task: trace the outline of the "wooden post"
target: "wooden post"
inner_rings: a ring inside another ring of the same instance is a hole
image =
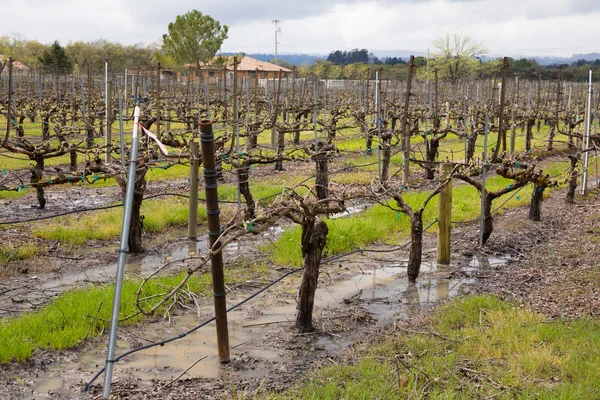
[[[439,199],[438,231],[437,254],[437,264],[449,265],[451,256],[451,221],[452,199],[452,181],[450,180],[443,190],[440,192]],[[441,165],[440,180],[446,179],[448,174],[452,171],[453,167],[452,163],[445,163]]]
[[[161,123],[161,95],[160,90],[161,90],[160,86],[161,74],[161,66],[160,61],[157,65],[157,69],[156,104],[156,135],[160,140],[161,136],[161,131],[160,127]]]
[[[189,201],[188,224],[188,239],[197,240],[197,228],[198,206],[198,199],[199,155],[199,143],[194,141],[190,142],[190,170]]]
[[[494,154],[492,158],[493,162],[497,162],[500,151],[500,147],[502,144],[502,150],[505,151],[506,149],[506,133],[504,127],[505,118],[504,117],[505,100],[506,86],[506,78],[508,66],[508,57],[504,57],[503,62],[502,76],[502,80],[500,96],[500,102],[498,114],[498,138],[494,152]]]
[[[407,84],[404,101],[403,114],[402,153],[403,151],[403,164],[402,185],[408,185],[410,159],[410,130],[409,111],[412,82],[414,63],[414,57],[412,54],[409,59]]]
[[[511,112],[511,137],[510,150],[510,154],[511,158],[514,155],[515,151],[516,129],[517,124],[516,123],[516,104],[514,104],[512,109]]]
[[[203,171],[205,186],[207,220],[210,249],[217,249],[221,246],[218,240],[222,232],[220,224],[219,212],[220,214],[217,190],[217,172],[215,158],[215,152],[213,126],[211,121],[204,120],[200,122],[200,138],[202,150],[203,162]],[[227,319],[226,298],[224,279],[222,250],[211,255],[211,268],[213,283],[213,291],[219,361],[227,364],[230,360],[230,354]]]
[[[111,113],[112,93],[112,81],[108,80],[106,84],[106,95],[105,114],[106,131],[105,135],[106,141],[106,145],[105,162],[109,164],[111,155],[112,145],[112,117]]]
[[[9,56],[8,65],[8,71],[9,75],[8,82],[8,88],[7,93],[8,97],[6,110],[7,120],[6,134],[5,138],[3,142],[4,147],[8,142],[9,137],[11,128],[11,122],[12,118],[11,113],[11,107],[13,91],[12,92],[13,78],[13,59]]]

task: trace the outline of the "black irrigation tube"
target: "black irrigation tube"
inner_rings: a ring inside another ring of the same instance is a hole
[[[10,221],[6,221],[0,222],[0,226],[5,225],[15,224],[45,220],[67,215],[85,212],[92,211],[103,210],[121,207],[124,205],[121,203],[117,204],[106,206],[74,210],[62,213],[45,216],[37,217],[24,220]],[[143,200],[166,196],[171,196],[189,198],[189,196],[180,194],[172,193],[162,193],[160,194],[152,195],[144,198]]]
[[[180,334],[161,341],[152,343],[127,351],[114,359],[115,363],[128,356],[137,352],[158,346],[163,346],[168,343],[181,339],[214,321],[216,317],[211,317],[187,331]],[[366,252],[385,253],[394,252],[406,248],[411,242],[410,240],[402,245],[394,248],[385,250],[379,249],[366,249],[360,248],[331,257],[321,262],[322,265],[333,261],[359,252],[361,253]],[[295,273],[303,270],[303,268],[298,268],[289,271],[243,300],[227,309],[227,312],[232,311],[249,301],[289,276]],[[103,366],[84,386],[81,392],[87,392],[94,381],[106,370]],[[428,225],[422,232],[425,232],[438,222],[437,217],[433,222]]]
[[[24,220],[10,221],[4,221],[0,222],[0,226],[2,225],[6,225],[23,223],[55,218],[58,217],[67,215],[92,211],[104,210],[109,209],[121,207],[123,206],[123,203],[116,204],[107,206],[88,208],[74,210],[62,213],[28,219]],[[144,198],[143,200],[146,200],[159,197],[170,196],[186,198],[190,198],[188,195],[173,193],[159,193],[161,194],[152,195]],[[223,203],[237,204],[237,201],[218,200]],[[204,198],[199,198],[199,201],[205,202]]]
[[[107,206],[87,208],[76,210],[74,210],[62,213],[16,221],[1,221],[0,226],[7,225],[16,224],[39,221],[78,213],[82,213],[90,211],[95,211],[123,207],[122,203],[116,204]],[[144,198],[144,200],[165,196],[172,196],[186,198],[190,197],[187,195],[172,193],[163,193],[159,194],[153,195]],[[331,175],[343,172],[350,167],[358,168],[373,165],[378,163],[373,163],[356,166],[351,165],[347,165],[330,173]],[[280,192],[255,200],[258,201],[266,200],[273,197],[279,196],[281,193]],[[315,178],[317,175],[312,175],[294,186],[300,185],[311,179]],[[238,201],[219,200],[219,202],[229,204],[238,204]],[[205,202],[205,199],[199,197],[199,201]]]
[[[158,342],[152,343],[130,350],[115,358],[114,363],[118,362],[125,357],[134,353],[157,346],[163,346],[168,343],[185,337],[190,334],[214,321],[216,317],[212,317],[187,331],[172,337]],[[265,291],[290,275],[291,275],[302,270],[304,268],[298,268],[287,272],[281,276],[243,300],[227,309],[227,312],[230,312],[244,304]],[[87,392],[94,381],[105,371],[105,367],[102,367],[92,378],[89,382],[84,385],[81,392]]]

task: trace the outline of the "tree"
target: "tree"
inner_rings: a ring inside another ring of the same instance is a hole
[[[177,16],[175,22],[169,23],[168,28],[168,34],[163,34],[163,48],[167,54],[172,56],[179,64],[187,63],[193,64],[200,69],[200,63],[208,63],[215,55],[227,37],[228,29],[227,25],[220,26],[221,24],[208,15],[204,15],[199,11],[193,10],[185,14]]]
[[[288,61],[284,60],[283,60],[280,58],[274,59],[276,58],[272,58],[269,62],[278,66],[292,70],[294,67],[294,65]]]
[[[313,65],[312,68],[312,73],[319,78],[324,79],[329,77],[329,74],[331,69],[334,65],[334,64],[328,61],[324,60],[316,60]]]
[[[462,78],[472,76],[475,72],[479,63],[477,56],[485,55],[488,51],[482,42],[476,42],[469,36],[459,33],[448,34],[448,33],[442,37],[434,40],[433,44],[437,51],[434,55],[432,60],[434,68],[438,69],[441,76],[449,78],[453,83]]]
[[[362,63],[370,63],[370,56],[372,56],[367,49],[354,49],[350,51],[343,51],[337,50],[330,53],[327,59],[327,61],[337,64],[345,65],[348,64],[361,62]]]
[[[52,45],[39,56],[39,61],[41,65],[46,71],[51,72],[57,71],[66,74],[71,72],[72,68],[71,62],[67,56],[65,49],[60,44],[57,40],[52,43]]]

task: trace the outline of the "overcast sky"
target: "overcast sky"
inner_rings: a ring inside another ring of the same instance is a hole
[[[23,34],[28,39],[48,43],[57,39],[64,45],[71,41],[105,39],[125,44],[158,42],[176,16],[195,8],[230,26],[229,37],[224,43],[223,51],[242,51],[248,53],[274,53],[274,19],[281,19],[279,53],[313,53],[326,54],[337,49],[367,48],[372,51],[393,50],[406,50],[426,52],[433,40],[447,32],[459,31],[483,42],[490,51],[489,55],[555,55],[570,56],[574,53],[600,52],[600,44],[597,28],[600,17],[600,0],[286,0],[0,0],[0,35],[16,32]]]

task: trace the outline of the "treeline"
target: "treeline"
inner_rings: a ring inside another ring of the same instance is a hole
[[[396,57],[381,60],[373,57],[366,49],[348,51],[337,51],[331,52],[326,60],[318,60],[312,65],[307,64],[299,66],[286,65],[286,67],[293,69],[299,77],[305,77],[316,76],[322,79],[374,79],[376,70],[380,73],[381,79],[406,79],[408,72],[407,61]],[[537,79],[548,80],[554,80],[558,78],[559,66],[565,81],[586,81],[588,77],[588,72],[591,67],[594,72],[594,76],[600,76],[600,60],[590,61],[580,60],[571,64],[541,66],[537,61],[524,58],[516,60],[509,57],[509,67],[507,76],[533,80]],[[502,62],[502,58],[484,61],[474,58],[463,64],[464,75],[460,78],[487,78],[500,77]],[[429,78],[434,78],[435,68],[438,68],[438,75],[441,80],[449,79],[445,64],[437,62],[432,57],[429,61],[429,68],[427,68],[428,60],[424,57],[414,57],[414,63],[417,78],[425,80],[429,70]],[[349,62],[358,58],[362,61]]]
[[[377,65],[385,64],[387,65],[406,64],[405,61],[398,57],[388,57],[380,59],[366,49],[354,49],[349,51],[345,51],[337,50],[330,53],[326,60],[334,64],[343,65],[358,63],[368,64],[369,63]]]
[[[88,68],[92,74],[98,74],[104,72],[105,59],[109,59],[109,72],[119,72],[127,68],[149,69],[154,67],[156,63],[164,58],[156,46],[139,44],[129,45],[123,45],[119,43],[105,40],[99,40],[90,42],[76,41],[63,46],[57,41],[47,45],[34,41],[26,40],[13,36],[1,36],[0,41],[0,55],[9,56],[27,66],[33,71],[42,71],[46,73],[75,74],[87,74]]]
[[[148,70],[156,67],[158,62],[169,69],[175,67],[173,60],[161,53],[159,46],[142,44],[126,45],[105,40],[99,40],[90,42],[76,41],[63,46],[57,41],[47,44],[24,39],[18,35],[0,36],[0,55],[9,56],[29,67],[32,71],[42,71],[46,73],[75,74],[87,74],[88,70],[93,74],[103,74],[105,59],[109,60],[109,73],[120,73],[126,68]],[[382,79],[405,79],[408,74],[407,60],[397,57],[378,58],[366,49],[354,49],[349,51],[336,50],[330,53],[326,60],[317,60],[311,65],[306,64],[298,66],[293,65],[280,59],[274,61],[280,65],[294,70],[299,77],[316,76],[322,79],[365,79],[375,77],[375,72],[379,71]],[[417,79],[433,78],[436,68],[440,79],[451,79],[459,71],[459,78],[487,78],[499,75],[502,63],[500,58],[483,62],[476,58],[451,58],[447,60],[433,57],[428,60],[424,57],[415,57],[414,61]],[[593,61],[579,60],[570,64],[543,66],[536,61],[523,58],[517,60],[510,58],[508,75],[528,79],[557,80],[559,67],[562,71],[563,79],[569,81],[587,81],[588,71],[591,67],[596,77],[600,71],[600,59]],[[455,74],[448,73],[453,69]]]

